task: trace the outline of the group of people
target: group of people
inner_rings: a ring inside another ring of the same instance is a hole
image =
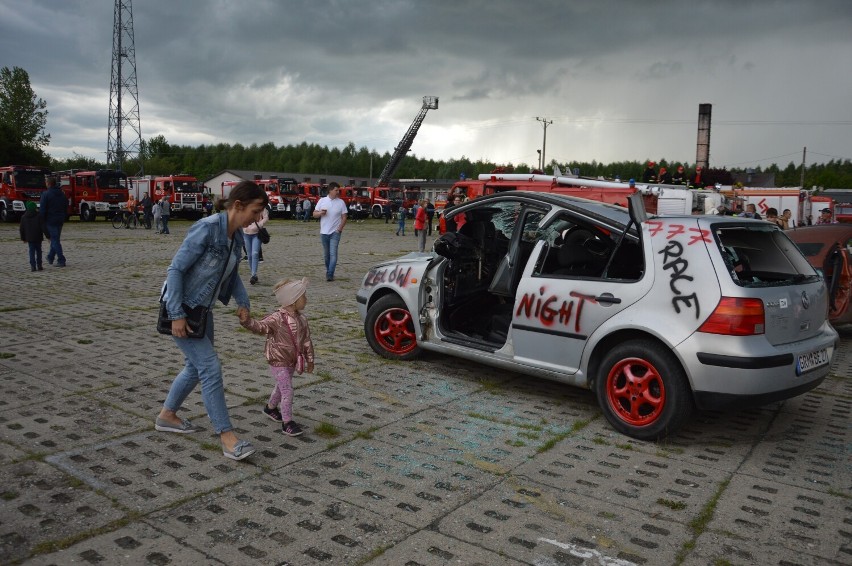
[[[418,252],[425,252],[426,237],[432,234],[435,211],[434,204],[428,199],[424,198],[416,202],[411,211],[414,221],[414,234],[418,239]],[[404,206],[400,206],[397,212],[397,225],[396,236],[405,236],[405,228],[408,211]],[[389,211],[391,205],[386,205]],[[388,220],[386,216],[386,224]]]
[[[306,198],[296,204],[295,216],[296,220],[300,220],[308,223],[311,219],[312,202]]]
[[[50,175],[46,177],[47,190],[43,192],[38,207],[34,201],[27,201],[25,205],[26,209],[20,220],[20,239],[28,245],[28,254],[31,271],[43,271],[43,260],[42,243],[46,237],[50,243],[47,259],[52,266],[56,261],[56,267],[66,267],[66,261],[61,242],[61,232],[67,216],[68,203],[64,193],[61,189],[56,176]]]
[[[152,200],[148,192],[145,192],[142,199],[137,201],[135,197],[131,194],[126,202],[123,213],[127,216],[138,216],[138,209],[141,208],[143,216],[142,221],[147,225],[153,225],[157,234],[170,234],[168,223],[170,218],[171,206],[168,197],[164,196],[158,201]]]
[[[192,225],[168,268],[162,296],[171,326],[172,338],[185,357],[185,365],[172,383],[162,408],[155,420],[155,431],[182,434],[198,432],[199,428],[177,414],[184,401],[200,382],[205,410],[220,441],[224,457],[242,461],[257,450],[250,442],[237,436],[225,402],[222,366],[214,347],[212,308],[208,311],[204,337],[188,338],[186,309],[199,305],[213,305],[217,299],[227,305],[233,298],[239,323],[251,332],[266,336],[265,353],[275,385],[262,413],[281,424],[282,433],[291,436],[303,434],[303,428],[293,420],[293,375],[314,370],[314,350],[307,320],[302,312],[307,302],[307,278],[284,278],[272,288],[280,307],[260,320],[251,317],[249,297],[238,271],[244,244],[249,251],[254,249],[246,234],[252,226],[259,227],[267,210],[268,197],[265,191],[251,181],[244,181],[235,186],[228,197],[216,203],[215,209],[217,213],[200,220]],[[331,193],[319,202],[313,216],[319,218],[325,247],[324,229],[338,228],[337,242],[345,224],[346,206]]]
[[[683,165],[678,165],[674,172],[669,172],[666,167],[662,166],[657,170],[655,161],[648,161],[642,176],[642,182],[651,184],[656,183],[671,185],[680,185],[687,186],[691,188],[704,188],[707,184],[702,178],[703,168],[697,165],[694,174],[688,175]]]

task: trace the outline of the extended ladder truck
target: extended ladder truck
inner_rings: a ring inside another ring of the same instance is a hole
[[[384,205],[390,205],[393,211],[403,204],[404,197],[402,189],[389,188],[389,180],[409,150],[428,111],[438,109],[438,96],[424,96],[421,109],[410,126],[382,171],[376,184],[371,191],[371,213],[374,218],[380,218],[383,214]]]

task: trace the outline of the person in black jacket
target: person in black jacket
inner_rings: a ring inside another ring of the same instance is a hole
[[[62,228],[67,216],[67,199],[58,184],[56,176],[48,175],[47,179],[48,189],[42,193],[39,208],[39,213],[44,222],[46,233],[50,240],[50,248],[47,256],[48,262],[52,265],[56,259],[58,267],[66,267],[66,261],[60,240]]]
[[[643,183],[657,183],[657,173],[654,168],[656,163],[652,161],[649,161],[643,173],[642,179]]]
[[[43,271],[42,258],[42,244],[44,236],[46,232],[44,223],[41,217],[38,213],[36,203],[32,201],[26,201],[26,210],[21,219],[20,228],[20,236],[22,241],[28,243],[29,251],[29,259],[31,267],[31,271]]]

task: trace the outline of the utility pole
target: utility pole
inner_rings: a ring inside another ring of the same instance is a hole
[[[138,97],[138,92],[132,10],[132,0],[115,0],[113,40],[108,130],[107,165],[115,169],[122,171],[126,160],[138,156],[139,160],[140,174],[144,173],[141,150],[142,144]],[[123,95],[127,95],[127,99],[123,99]]]
[[[546,160],[545,156],[546,144],[546,132],[548,125],[554,124],[552,120],[549,121],[545,118],[540,117],[536,117],[536,120],[542,122],[544,131],[543,135],[543,139],[542,148],[540,154],[540,165],[539,169],[543,171],[545,166]]]
[[[803,149],[803,156],[801,170],[801,182],[802,190],[805,190],[805,171],[806,153],[807,147],[806,149],[806,145]]]

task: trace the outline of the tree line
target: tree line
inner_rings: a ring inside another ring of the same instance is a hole
[[[140,155],[125,162],[125,170],[129,175],[187,173],[202,179],[212,176],[223,170],[275,171],[309,175],[335,175],[376,179],[391,156],[389,152],[379,153],[366,147],[357,148],[353,142],[342,148],[306,143],[277,146],[271,142],[248,145],[223,143],[195,146],[170,144],[163,135],[159,135],[142,141]],[[19,67],[0,69],[0,164],[44,165],[56,170],[109,168],[107,163],[78,154],[66,159],[55,159],[45,152],[51,136],[45,131],[48,113],[46,102],[36,96],[31,87],[27,72]],[[403,159],[395,173],[394,178],[456,179],[463,175],[470,178],[501,168],[505,172],[530,172],[536,166],[524,163],[499,163],[481,160],[472,161],[466,157],[444,160],[422,158],[412,154]],[[645,166],[645,160],[606,163],[596,162],[559,162],[553,159],[545,169],[550,173],[556,165],[563,172],[578,171],[581,176],[640,180]],[[805,170],[805,187],[852,188],[852,160],[834,160],[808,165]],[[800,186],[802,178],[801,165],[791,162],[782,168],[775,164],[765,167],[748,168],[755,173],[774,173],[776,186]],[[701,176],[708,183],[733,184],[733,175],[746,172],[746,168],[708,168]],[[690,173],[695,164],[657,159],[657,166],[673,171],[681,164]]]

